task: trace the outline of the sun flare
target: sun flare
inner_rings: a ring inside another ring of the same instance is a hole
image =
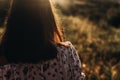
[[[71,2],[68,0],[51,0],[53,3],[62,5],[66,5]]]

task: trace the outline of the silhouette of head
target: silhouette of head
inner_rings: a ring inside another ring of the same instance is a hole
[[[60,29],[57,25],[55,19],[51,4],[49,0],[13,0],[13,3],[11,7],[10,15],[9,15],[6,28],[5,33],[2,38],[1,45],[2,51],[3,53],[7,58],[9,62],[20,62],[18,61],[25,62],[30,62],[35,61],[46,60],[51,59],[56,56],[57,52],[56,45],[62,41],[63,41],[62,34]]]

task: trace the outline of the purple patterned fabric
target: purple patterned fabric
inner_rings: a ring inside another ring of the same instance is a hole
[[[78,55],[75,49],[71,43],[70,42],[66,42],[65,43],[70,45],[68,47],[60,45],[57,46],[58,52],[57,57],[51,60],[43,62],[35,63],[36,64],[32,63],[25,63],[13,64],[9,64],[1,66],[0,67],[0,80],[84,80],[84,75],[80,74],[82,73],[81,70],[81,63]]]

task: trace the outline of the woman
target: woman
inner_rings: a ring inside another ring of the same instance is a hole
[[[75,49],[74,48],[70,42],[64,42],[61,30],[57,25],[53,14],[53,10],[51,4],[49,0],[13,0],[12,5],[10,10],[10,14],[8,18],[6,28],[1,40],[0,47],[1,64],[0,71],[0,78],[3,80],[83,80],[84,76],[81,73],[81,66],[80,61]]]

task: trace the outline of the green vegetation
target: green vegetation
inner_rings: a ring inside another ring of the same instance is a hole
[[[82,62],[83,72],[87,73],[86,74],[86,80],[120,80],[120,76],[119,78],[120,72],[120,4],[117,2],[106,0],[108,1],[90,0],[75,0],[71,3],[67,3],[67,5],[64,4],[64,7],[59,4],[55,4],[57,13],[56,15],[59,22],[63,27],[66,40],[67,40],[71,41],[77,50]],[[6,4],[0,3],[0,26],[2,26],[2,24],[6,15],[6,13],[8,9],[8,3]],[[0,28],[0,32],[2,33],[2,28]],[[7,7],[4,6],[7,5]]]
[[[75,46],[78,51],[79,54],[82,61],[83,69],[85,70],[83,70],[86,74],[86,79],[89,80],[119,80],[120,78],[119,76],[120,74],[119,72],[120,68],[115,68],[117,67],[115,66],[120,67],[120,18],[120,4],[119,4],[116,2],[112,2],[108,1],[104,2],[96,1],[80,1],[78,0],[79,2],[69,5],[68,10],[64,9],[65,8],[58,4],[56,4],[57,12],[57,16],[59,19],[60,23],[64,28],[65,33],[66,37],[66,40],[70,40]]]
[[[10,5],[9,1],[11,0],[0,0],[0,28],[2,26],[5,18],[7,14],[9,7],[9,3]]]

